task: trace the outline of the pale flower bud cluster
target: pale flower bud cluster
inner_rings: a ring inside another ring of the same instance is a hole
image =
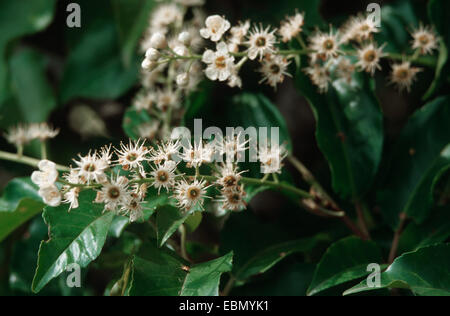
[[[19,124],[15,126],[10,127],[4,136],[8,142],[18,147],[22,147],[30,142],[35,139],[37,139],[42,142],[55,137],[59,134],[59,129],[55,129],[46,123]]]

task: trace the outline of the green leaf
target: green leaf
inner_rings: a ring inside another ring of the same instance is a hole
[[[388,224],[395,229],[398,225],[400,213],[404,213],[411,217],[418,223],[423,222],[427,217],[433,201],[432,195],[434,186],[444,171],[450,167],[450,132],[448,121],[450,114],[450,97],[442,97],[434,100],[415,112],[403,130],[396,145],[391,161],[389,177],[383,184],[378,196],[378,200],[383,215]]]
[[[317,94],[317,89],[306,75],[299,71],[296,76],[296,86],[308,101],[312,109],[317,123],[316,132],[316,137],[319,147],[329,163],[332,175],[332,185],[334,190],[344,198],[348,197],[359,198],[369,189],[374,179],[381,158],[383,143],[383,120],[380,107],[374,93],[374,81],[361,73],[355,74],[351,85],[341,80],[334,81],[327,94]]]
[[[246,129],[250,127],[253,127],[257,129],[261,127],[267,127],[268,141],[270,144],[271,131],[271,127],[279,128],[279,139],[280,145],[284,143],[290,152],[292,149],[292,144],[285,120],[275,105],[267,98],[262,94],[245,93],[247,92],[234,96],[232,99],[228,111],[231,115],[230,119],[237,125],[234,126],[240,126]]]
[[[414,222],[409,223],[407,227],[403,231],[401,235],[398,247],[398,253],[402,253],[412,251],[435,244],[444,242],[450,238],[450,206],[441,206],[443,207],[438,207],[432,210],[430,217],[420,225]]]
[[[368,287],[367,282],[364,281],[348,290],[343,293],[346,295],[382,288],[396,288],[409,289],[417,295],[426,296],[450,296],[450,276],[447,269],[450,265],[450,244],[441,244],[422,248],[414,252],[407,253],[397,258],[381,275],[381,287]]]
[[[364,241],[355,237],[347,237],[337,242],[330,246],[323,256],[316,268],[313,279],[307,293],[309,296],[314,295],[322,291],[343,283],[360,278],[370,273],[366,267],[371,263],[382,263],[382,258],[381,251],[374,242],[368,241]]]
[[[83,9],[82,27],[67,29],[67,35],[70,52],[65,67],[61,84],[61,98],[64,103],[75,97],[83,97],[100,99],[105,98],[115,99],[130,89],[137,80],[140,59],[135,56],[128,65],[124,64],[120,48],[118,31],[114,24],[114,17],[111,2],[107,0],[99,0],[93,1],[81,0],[77,2]]]
[[[146,251],[145,256],[134,256],[132,264],[133,272],[131,288],[129,292],[131,296],[147,296],[151,295],[160,296],[217,296],[220,281],[220,277],[222,273],[230,271],[232,266],[232,254],[231,252],[224,256],[210,261],[198,264],[190,265],[170,251],[166,249],[152,247]]]
[[[189,216],[184,223],[186,227],[187,231],[191,233],[195,231],[201,223],[203,218],[202,212],[195,212]]]
[[[397,1],[392,4],[382,6],[381,13],[381,19],[382,27],[380,28],[380,32],[375,35],[376,41],[381,44],[386,43],[385,51],[397,53],[406,53],[405,48],[411,47],[409,46],[411,38],[407,28],[418,27],[418,19],[414,11],[411,1],[404,1]]]
[[[112,221],[114,217],[114,212],[103,212],[104,205],[100,204],[96,204],[92,202],[95,198],[95,192],[91,191],[80,192],[79,201],[79,207],[68,212],[68,206],[64,205],[57,207],[45,207],[43,217],[46,223],[49,227],[49,240],[41,242],[36,272],[33,280],[32,287],[33,292],[38,292],[51,280],[65,271],[68,265],[76,263],[85,268],[89,263],[98,257],[104,244]]]
[[[145,30],[148,25],[149,15],[155,5],[155,1],[151,0],[146,1],[138,0],[111,0],[114,16],[118,31],[120,45],[122,52],[123,59],[126,65],[129,65],[136,50],[136,47]]]
[[[187,220],[191,213],[185,213],[181,212],[178,208],[170,205],[165,205],[157,208],[156,213],[157,237],[158,246],[161,247],[173,234],[178,228],[181,225]]]
[[[8,93],[8,99],[1,106],[0,125],[5,127],[18,122],[39,122],[46,121],[50,113],[57,105],[54,93],[47,79],[46,73],[46,69],[48,61],[42,54],[30,49],[23,49],[14,54],[9,61],[10,75],[11,78],[10,89]]]
[[[450,2],[443,0],[431,0],[428,4],[428,15],[431,22],[441,38],[440,45],[439,55],[434,79],[430,87],[423,97],[424,101],[428,99],[444,84],[450,68],[450,63],[448,57],[448,51],[450,48],[450,33],[447,22],[450,18]]]
[[[6,187],[3,195],[0,199],[0,242],[16,229],[36,215],[41,212],[44,206],[41,199],[37,193],[37,187],[31,182],[30,178],[14,178]]]
[[[264,273],[286,257],[294,253],[301,252],[307,252],[313,249],[319,241],[324,238],[317,236],[319,237],[307,238],[285,242],[269,247],[264,250],[259,252],[238,269],[234,275],[237,280],[243,281],[254,275]]]
[[[7,69],[6,62],[7,45],[10,41],[16,38],[42,30],[48,26],[52,20],[56,1],[54,0],[37,0],[28,2],[22,1],[16,1],[0,0],[0,7],[0,87],[0,105],[3,101],[6,94],[2,92],[6,91]]]

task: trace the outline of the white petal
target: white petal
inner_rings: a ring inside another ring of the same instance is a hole
[[[208,39],[211,35],[210,31],[206,28],[201,28],[199,32],[202,37],[206,39]]]
[[[56,166],[54,162],[47,160],[41,160],[40,162],[39,160],[38,167],[39,169],[45,171],[49,170],[56,169]]]
[[[202,60],[203,62],[208,64],[213,63],[213,62],[215,59],[215,53],[211,50],[206,50],[203,55],[202,58]]]
[[[222,42],[220,42],[219,44],[218,42],[216,49],[217,47],[217,51],[220,55],[224,55],[228,54],[228,48],[226,43]]]
[[[216,79],[217,81],[218,73],[217,75],[217,71],[216,69],[212,67],[208,67],[205,71],[206,76],[211,80],[215,81]]]

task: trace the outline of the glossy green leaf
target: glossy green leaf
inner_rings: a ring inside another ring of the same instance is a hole
[[[237,280],[243,281],[254,275],[264,273],[270,269],[279,262],[288,256],[294,253],[311,251],[322,238],[323,237],[318,236],[313,238],[308,238],[290,241],[278,244],[267,248],[254,256],[238,269],[234,275]]]
[[[61,96],[63,103],[75,97],[84,97],[100,99],[109,98],[113,99],[120,96],[133,86],[138,77],[139,58],[133,58],[128,65],[124,64],[120,47],[118,31],[114,23],[114,16],[111,2],[107,0],[83,0],[76,2],[82,7],[82,28],[71,28],[66,30],[70,52],[66,62],[60,89]]]
[[[6,97],[6,81],[8,73],[6,64],[7,44],[12,40],[20,37],[29,34],[42,30],[48,26],[52,20],[56,1],[54,0],[37,0],[29,2],[27,1],[15,1],[1,0],[0,3],[0,86],[0,104],[4,101],[4,97]]]
[[[187,231],[191,233],[195,231],[201,223],[203,218],[202,212],[195,212],[189,216],[184,223],[187,230]]]
[[[308,295],[314,295],[320,292],[340,284],[357,279],[369,274],[372,271],[367,271],[367,266],[372,263],[381,264],[382,260],[381,251],[375,243],[370,241],[364,241],[356,237],[347,237],[331,245],[325,253],[316,268],[313,279],[308,290]]]
[[[370,188],[380,162],[383,144],[383,123],[382,114],[377,100],[375,96],[373,80],[360,73],[355,74],[350,85],[340,80],[334,81],[327,94],[318,94],[317,89],[306,75],[299,71],[296,76],[296,84],[298,89],[307,99],[313,111],[317,123],[316,132],[316,137],[318,145],[328,162],[332,173],[332,188],[343,197],[349,197],[358,198]]]
[[[118,29],[119,41],[124,62],[129,65],[135,53],[137,45],[142,36],[148,24],[150,12],[155,5],[155,1],[151,0],[146,1],[138,0],[111,0],[111,4],[113,9],[114,18]]]
[[[446,206],[438,207],[432,210],[429,218],[420,224],[411,221],[402,232],[398,247],[398,253],[400,254],[405,252],[414,251],[420,248],[447,241],[450,237],[450,206]]]
[[[10,233],[33,217],[41,212],[44,206],[41,199],[37,193],[37,187],[31,182],[30,178],[16,178],[8,183],[0,200],[0,242],[7,237]]]
[[[132,264],[133,276],[129,293],[131,296],[140,295],[144,296],[151,295],[158,296],[162,295],[177,296],[217,296],[220,282],[220,277],[222,273],[230,271],[232,266],[232,253],[210,261],[198,264],[190,265],[170,251],[166,249],[159,249],[155,247],[147,250],[144,256],[134,256]]]
[[[285,144],[288,150],[292,151],[292,144],[285,120],[275,105],[267,98],[262,94],[245,93],[247,92],[234,96],[232,99],[228,110],[234,123],[245,129],[251,127],[258,129],[260,127],[267,127],[267,132],[268,142],[270,142],[271,132],[270,133],[271,127],[279,128],[279,140],[280,144]]]
[[[343,295],[348,295],[381,288],[393,288],[410,289],[414,294],[424,296],[450,296],[450,276],[447,269],[450,265],[450,244],[441,244],[422,248],[414,252],[407,253],[397,258],[381,275],[381,287],[368,287],[367,282],[364,281],[348,290]]]
[[[446,169],[450,168],[450,131],[448,120],[450,113],[450,97],[441,97],[429,103],[414,113],[400,135],[391,160],[389,176],[383,184],[379,192],[378,199],[383,216],[391,227],[395,228],[399,221],[399,214],[403,212],[419,223],[423,222],[427,217],[432,203],[432,193],[436,182]]]
[[[173,234],[178,228],[181,225],[187,220],[191,213],[185,213],[181,212],[178,208],[170,205],[165,205],[156,209],[156,214],[157,236],[158,245],[161,247]]]
[[[80,192],[79,201],[80,205],[77,209],[73,209],[68,213],[68,205],[62,205],[58,207],[45,207],[43,215],[44,219],[49,228],[49,240],[41,243],[35,276],[34,277],[32,287],[33,292],[38,292],[51,280],[64,272],[68,265],[76,263],[85,268],[89,263],[97,258],[101,251],[104,244],[114,216],[114,212],[103,212],[103,205],[91,202],[95,199],[95,192],[92,191]]]
[[[15,53],[11,58],[9,62],[10,76],[10,82],[8,98],[1,106],[0,126],[7,126],[19,122],[41,122],[46,121],[51,111],[55,108],[57,104],[53,89],[48,81],[46,73],[46,69],[48,61],[42,54],[30,49],[24,49]]]

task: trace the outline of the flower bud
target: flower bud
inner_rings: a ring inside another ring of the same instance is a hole
[[[153,48],[149,48],[146,52],[145,54],[145,58],[151,61],[157,61],[159,59],[160,55],[159,51],[157,49]]]
[[[179,45],[177,46],[172,50],[178,55],[181,56],[188,56],[189,52],[187,48],[183,45]]]
[[[150,45],[152,48],[161,49],[165,48],[167,44],[166,37],[161,33],[158,32],[153,34],[150,40]]]
[[[187,46],[189,46],[191,42],[191,36],[188,31],[184,31],[180,33],[178,37],[178,41],[182,43]]]
[[[186,87],[189,83],[189,74],[187,73],[183,73],[178,75],[177,74],[176,81],[177,85],[181,87]]]
[[[152,61],[147,58],[145,58],[142,63],[141,66],[143,69],[151,71],[155,69],[157,65],[158,64],[153,61]]]

